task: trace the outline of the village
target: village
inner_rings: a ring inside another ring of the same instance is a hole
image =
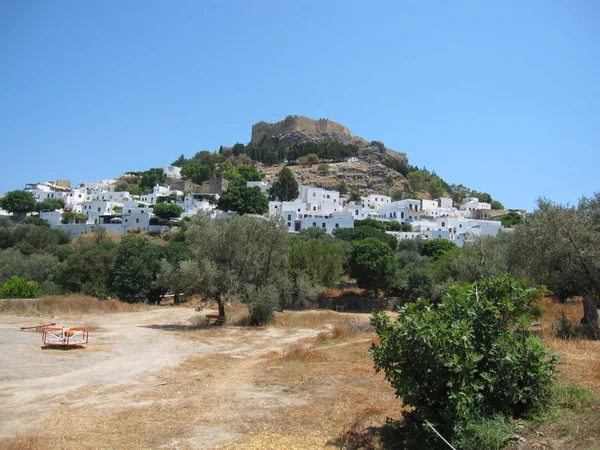
[[[360,197],[360,201],[353,201],[334,190],[300,185],[298,198],[292,201],[269,201],[268,215],[281,217],[291,234],[313,227],[325,229],[329,233],[341,228],[353,228],[355,220],[372,219],[383,222],[397,222],[405,225],[402,231],[388,231],[400,240],[421,238],[425,240],[446,239],[460,246],[470,239],[481,236],[496,236],[501,231],[512,231],[495,218],[504,215],[507,211],[492,210],[491,204],[472,197],[466,198],[463,203],[455,205],[451,198],[393,200],[390,196],[376,194]],[[216,207],[219,197],[227,190],[228,182],[223,176],[215,176],[200,185],[182,179],[180,167],[164,166],[165,186],[156,185],[149,194],[136,195],[116,189],[118,179],[84,182],[72,187],[70,181],[64,180],[27,184],[24,191],[30,192],[38,203],[51,199],[63,201],[64,209],[40,212],[39,217],[49,223],[52,228],[67,231],[71,237],[81,236],[102,227],[108,232],[124,234],[134,231],[157,233],[169,229],[169,225],[158,222],[152,208],[163,202],[173,203],[181,207],[183,213],[173,221],[193,216],[202,210],[216,219],[232,216],[236,211],[221,211]],[[270,184],[264,181],[247,181],[247,187],[258,187],[265,196],[269,196]],[[75,223],[66,223],[64,212],[79,214],[81,218]]]

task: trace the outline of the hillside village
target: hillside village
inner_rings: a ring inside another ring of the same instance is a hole
[[[400,239],[447,239],[460,246],[471,237],[492,236],[507,230],[497,218],[509,212],[492,210],[492,205],[475,197],[465,197],[458,205],[450,197],[428,198],[427,194],[394,201],[391,196],[382,194],[377,182],[391,186],[406,188],[407,183],[404,176],[385,167],[390,161],[407,165],[406,155],[393,152],[380,143],[367,141],[351,134],[346,127],[326,119],[313,120],[302,116],[289,116],[284,120],[274,124],[260,122],[252,126],[251,145],[265,145],[266,139],[275,139],[274,149],[293,148],[299,144],[321,146],[327,146],[332,142],[358,149],[357,156],[339,157],[326,165],[327,172],[338,176],[312,176],[305,170],[297,170],[301,183],[298,189],[298,197],[289,201],[273,198],[268,205],[268,215],[282,217],[290,233],[296,233],[311,227],[323,228],[329,233],[341,228],[353,228],[355,220],[373,219],[381,222],[403,224],[401,229],[395,224],[387,231]],[[62,202],[63,207],[50,211],[46,210],[39,212],[39,217],[49,223],[52,228],[63,230],[75,237],[92,232],[101,226],[109,232],[124,234],[136,230],[157,233],[168,229],[178,221],[204,211],[216,219],[233,215],[236,211],[218,210],[218,200],[228,188],[229,183],[223,173],[213,175],[200,184],[191,182],[189,177],[182,175],[182,167],[167,165],[161,168],[163,182],[155,185],[149,193],[135,194],[122,189],[126,173],[120,178],[83,182],[74,186],[67,180],[26,184],[24,191],[31,193],[38,204],[52,199]],[[262,177],[262,181],[247,181],[246,187],[257,187],[267,197],[272,186],[273,168],[284,167],[289,161],[285,159],[281,164],[268,165],[252,161]],[[179,206],[182,212],[168,224],[154,215],[153,208],[159,203],[172,203]],[[352,183],[368,195],[351,197],[331,188],[340,179]],[[386,169],[387,173],[376,173],[368,179],[368,186],[357,181],[355,172],[376,167]],[[289,166],[297,169],[308,165],[304,164]]]

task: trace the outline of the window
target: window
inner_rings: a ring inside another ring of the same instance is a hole
[[[97,211],[100,212],[101,210],[100,206],[99,208],[98,206]]]
[[[130,210],[129,208],[128,213],[131,214],[131,209]]]
[[[287,223],[288,227],[291,227],[291,222],[289,222]]]
[[[291,220],[291,214],[288,214],[288,220]]]
[[[359,213],[359,212],[357,208],[355,211],[355,215],[357,215],[358,217]]]
[[[136,223],[139,223],[139,218],[136,218]]]
[[[322,224],[322,228],[326,228],[326,223],[323,222]]]
[[[401,219],[404,219],[404,212],[401,212]]]
[[[339,228],[339,223],[336,223],[335,226],[335,228]]]
[[[313,211],[316,211],[317,208],[315,207],[313,207]]]
[[[312,196],[315,197],[316,197],[316,191],[315,193],[314,191]]]
[[[327,199],[330,199],[330,195],[327,195]]]
[[[315,227],[317,226],[316,222],[313,222],[312,226]]]

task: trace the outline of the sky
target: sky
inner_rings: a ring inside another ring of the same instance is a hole
[[[159,0],[79,0],[75,1],[9,0],[0,3],[0,192],[25,188],[25,184],[67,178],[73,183],[117,177],[124,172],[168,165],[182,153],[189,157],[200,151],[250,141],[251,125],[261,120],[275,122],[290,114],[331,119],[348,127],[354,135],[383,142],[389,148],[406,153],[411,164],[433,170],[447,181],[489,193],[507,207],[533,210],[536,197],[543,196],[565,204],[600,190],[600,3],[595,0],[442,1],[274,0]]]

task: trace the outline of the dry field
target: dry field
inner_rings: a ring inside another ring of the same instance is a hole
[[[278,315],[274,326],[256,329],[235,325],[245,323],[246,310],[241,306],[227,307],[231,323],[224,327],[204,327],[200,318],[211,310],[197,312],[189,307],[159,307],[113,312],[109,302],[79,316],[73,307],[51,317],[40,313],[40,308],[30,307],[28,315],[6,311],[0,314],[0,349],[4,361],[0,368],[0,399],[8,413],[0,417],[0,448],[12,449],[71,448],[271,449],[382,448],[376,431],[383,428],[386,417],[400,417],[401,404],[382,374],[376,374],[367,352],[376,336],[368,325],[368,315],[325,311],[287,312]],[[540,332],[562,356],[560,379],[579,382],[600,394],[600,342],[562,341],[552,338],[552,324],[561,307],[544,300]],[[19,331],[19,326],[52,320],[63,326],[86,324],[92,329],[88,348],[65,351],[41,349],[40,333]],[[600,436],[597,420],[576,434],[555,424],[542,427],[543,435],[527,434],[527,448],[597,448],[589,437]],[[578,318],[582,305],[567,305],[567,313]],[[576,437],[560,437],[566,432]]]

